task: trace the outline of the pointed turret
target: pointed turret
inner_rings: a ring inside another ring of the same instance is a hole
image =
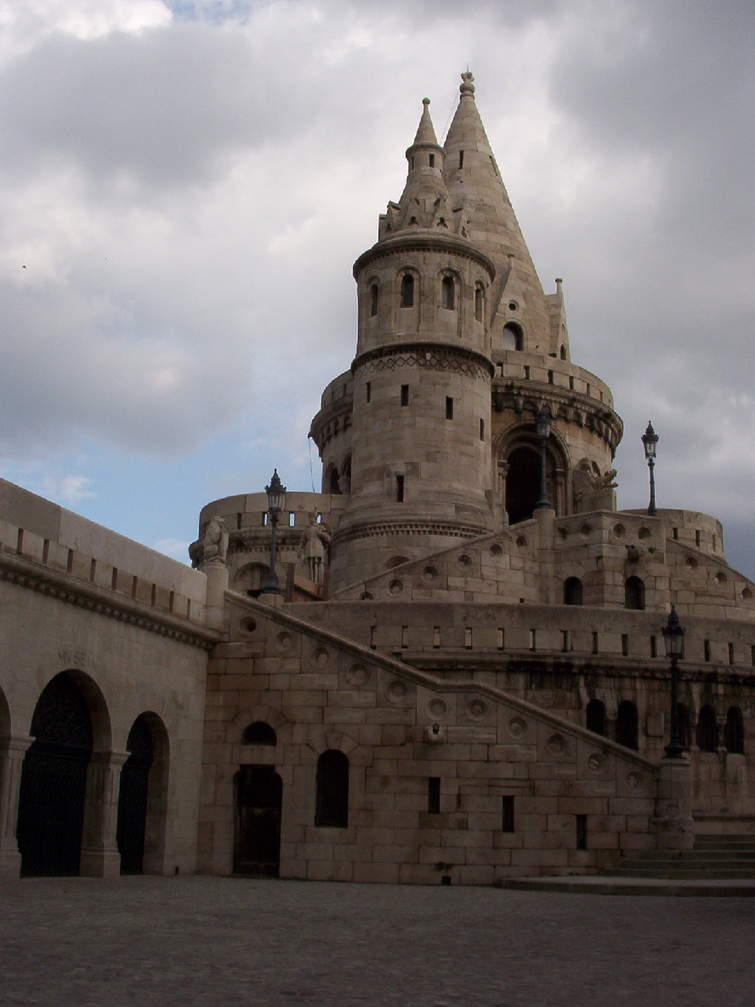
[[[448,191],[443,176],[443,148],[438,143],[429,110],[430,99],[423,98],[423,109],[414,141],[406,151],[408,166],[407,180],[399,203],[388,203],[387,213],[380,218],[379,241],[391,237],[397,232],[409,228],[431,229],[437,227],[448,230],[450,222]]]
[[[543,291],[506,190],[476,104],[473,73],[467,71],[461,75],[460,100],[444,145],[444,174],[454,219],[463,218],[462,227],[471,241],[494,260],[497,274],[490,305],[491,328],[494,348],[502,338],[504,326],[514,324],[522,335],[522,348],[544,354],[553,353],[550,320]]]

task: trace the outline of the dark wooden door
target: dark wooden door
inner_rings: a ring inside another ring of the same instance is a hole
[[[279,870],[282,791],[282,780],[272,766],[242,766],[236,777],[236,811],[234,861],[234,872],[255,876],[278,876]]]

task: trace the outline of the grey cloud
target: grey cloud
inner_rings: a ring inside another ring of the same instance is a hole
[[[149,185],[174,186],[208,181],[223,155],[244,147],[263,147],[299,129],[315,115],[314,95],[270,68],[261,75],[249,40],[244,35],[203,25],[180,24],[150,29],[136,35],[117,33],[86,41],[60,35],[52,37],[11,65],[0,79],[0,124],[7,152],[3,170],[26,176],[68,161],[96,177],[112,180],[130,176]]]

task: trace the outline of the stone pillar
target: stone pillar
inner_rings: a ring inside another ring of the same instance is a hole
[[[5,739],[0,743],[0,878],[19,878],[21,863],[21,857],[16,836],[20,787],[24,755],[34,739],[28,736],[19,736]]]
[[[656,802],[656,814],[653,820],[656,831],[658,849],[682,851],[692,849],[694,842],[694,823],[691,813],[691,787],[690,764],[687,758],[661,759]]]
[[[127,752],[99,752],[92,755],[87,771],[86,793],[80,869],[81,876],[100,877],[111,877],[120,875],[120,854],[118,850],[116,836],[120,779],[120,771],[128,756]]]
[[[228,568],[223,560],[219,558],[215,558],[200,564],[200,570],[206,575],[207,581],[206,608],[206,617],[207,625],[213,628],[222,628],[224,623],[225,603],[225,592],[228,588],[229,578]]]

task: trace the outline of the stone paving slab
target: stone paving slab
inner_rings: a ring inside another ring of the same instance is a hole
[[[81,879],[30,879],[0,884],[3,911],[0,926],[0,1001],[4,1007],[114,1007],[250,1005],[376,1007],[589,1007],[624,1003],[687,1007],[717,1003],[740,1007],[752,1005],[755,904],[749,899],[554,896],[506,889],[343,884],[192,877],[171,879],[139,877],[109,880]]]

